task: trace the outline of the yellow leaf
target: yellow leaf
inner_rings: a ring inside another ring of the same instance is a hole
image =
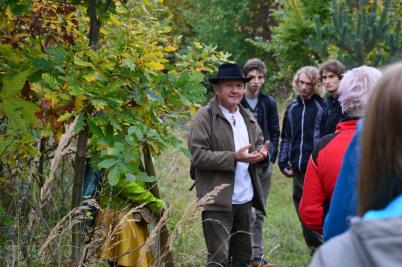
[[[50,137],[52,134],[52,130],[49,128],[47,127],[43,129],[42,133],[42,137]]]
[[[149,62],[146,64],[148,68],[150,68],[152,70],[159,71],[164,69],[165,68],[164,65],[159,62],[155,61],[151,61],[153,62]]]
[[[106,69],[112,71],[113,71],[115,66],[113,62],[112,62],[107,61],[103,63],[100,67],[104,69]]]
[[[58,141],[59,141],[63,133],[64,132],[62,132],[58,130],[57,130],[55,134],[54,135],[55,139]]]
[[[94,102],[94,106],[96,110],[100,111],[106,108],[104,107],[107,107],[107,102],[100,101],[95,103]]]
[[[97,76],[97,73],[96,72],[92,72],[94,73],[87,74],[82,77],[88,82],[92,82],[92,81],[96,80]]]
[[[110,19],[112,23],[113,22],[115,25],[120,26],[123,24],[115,17],[116,16],[110,15]]]
[[[31,90],[37,93],[40,93],[42,90],[42,88],[40,84],[38,83],[31,83],[30,86],[31,86]]]
[[[76,111],[78,111],[82,110],[84,106],[84,102],[87,98],[86,96],[82,95],[81,96],[77,96],[75,99],[75,107]]]
[[[167,46],[167,48],[166,46],[164,50],[166,51],[164,52],[173,52],[177,50],[175,47],[171,46]]]
[[[106,30],[102,27],[101,26],[100,33],[104,35],[108,35],[109,33],[110,32]]]
[[[55,94],[49,93],[45,93],[44,96],[45,99],[50,100],[51,106],[53,108],[54,108],[55,104],[56,106],[59,101],[59,97]]]
[[[202,49],[202,46],[200,42],[194,42],[194,44],[195,48],[200,49]]]
[[[196,112],[196,110],[195,106],[191,105],[189,107],[191,115],[193,116]]]

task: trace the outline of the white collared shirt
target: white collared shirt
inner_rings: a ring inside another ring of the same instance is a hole
[[[253,189],[252,184],[251,177],[248,170],[249,163],[241,162],[236,162],[234,189],[232,197],[232,204],[243,204],[252,200],[253,196]],[[245,145],[249,144],[249,138],[246,124],[238,108],[234,113],[230,113],[228,109],[220,105],[219,106],[225,117],[229,122],[232,127],[234,139],[235,147],[236,151]]]

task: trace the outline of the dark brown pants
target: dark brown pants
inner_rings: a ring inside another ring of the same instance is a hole
[[[232,204],[232,212],[212,211],[202,211],[202,223],[204,235],[208,252],[208,260],[206,266],[210,267],[214,266],[233,267],[248,267],[252,254],[251,237],[250,230],[251,208],[251,202],[243,204]]]

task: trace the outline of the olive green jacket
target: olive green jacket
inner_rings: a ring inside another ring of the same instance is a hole
[[[208,106],[200,108],[195,115],[191,124],[188,142],[188,146],[192,156],[192,165],[195,169],[195,184],[198,198],[202,197],[217,186],[224,184],[230,185],[223,189],[214,199],[212,204],[205,205],[204,210],[231,211],[232,205],[232,196],[234,188],[235,170],[236,163],[235,158],[235,146],[232,128],[230,124],[224,116],[215,97],[209,102]],[[250,152],[254,151],[262,146],[264,142],[264,137],[253,115],[240,105],[240,112],[244,120],[248,130],[249,140],[251,145]],[[255,164],[249,164],[249,171],[252,181],[254,193],[252,206],[265,213],[264,204],[260,182],[256,175]],[[264,162],[268,161],[270,157],[267,157]]]
[[[126,208],[130,209],[134,206],[144,205],[149,208],[152,212],[159,213],[163,209],[164,205],[163,201],[155,197],[150,191],[146,189],[145,183],[137,181],[129,181],[125,179],[121,179],[117,185],[112,188],[113,192],[110,192],[111,188],[109,184],[106,185],[102,193],[100,201],[101,206],[105,206],[109,207],[113,209],[120,210]]]

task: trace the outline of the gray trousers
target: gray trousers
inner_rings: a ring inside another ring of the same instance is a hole
[[[264,253],[263,233],[262,228],[263,228],[264,216],[262,212],[252,207],[252,219],[250,228],[252,233],[252,238],[253,258],[259,258],[263,257]],[[257,168],[257,174],[260,180],[262,188],[263,197],[265,204],[267,199],[271,182],[273,164],[271,161],[267,168]]]
[[[202,211],[202,223],[205,240],[208,252],[208,260],[206,266],[209,267],[248,267],[252,254],[250,229],[251,211],[251,202],[243,204],[232,204],[232,212],[214,211]]]

